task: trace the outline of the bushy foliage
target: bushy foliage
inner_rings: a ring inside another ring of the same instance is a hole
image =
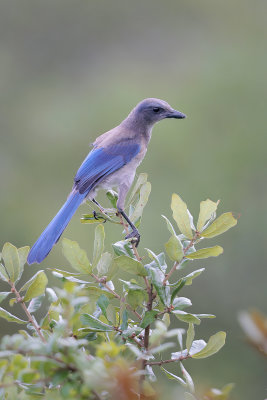
[[[0,301],[10,297],[9,305],[20,304],[25,314],[25,319],[19,318],[4,308],[0,308],[0,315],[4,320],[26,326],[15,334],[2,339],[0,349],[0,399],[33,399],[41,397],[48,399],[156,399],[154,368],[160,368],[167,378],[175,380],[185,388],[185,399],[190,400],[196,399],[193,379],[185,367],[184,361],[209,357],[216,353],[225,343],[225,332],[216,332],[206,341],[195,337],[195,328],[204,318],[215,318],[209,314],[194,314],[184,310],[191,306],[191,299],[180,296],[184,285],[192,285],[194,279],[204,272],[204,268],[184,273],[191,261],[220,255],[224,251],[220,245],[197,249],[198,244],[223,233],[237,223],[231,212],[215,217],[218,203],[208,200],[200,202],[200,211],[196,227],[184,201],[176,193],[172,197],[171,206],[175,222],[180,232],[167,218],[163,216],[171,237],[165,245],[165,254],[146,249],[146,254],[140,256],[135,245],[128,240],[122,240],[113,244],[113,254],[104,250],[104,222],[125,224],[115,213],[117,194],[111,190],[106,195],[114,208],[97,210],[82,217],[82,223],[96,223],[93,255],[89,258],[85,250],[81,249],[77,242],[64,238],[62,242],[63,254],[72,268],[73,272],[53,268],[47,271],[59,279],[59,286],[52,288],[48,286],[49,280],[45,271],[39,270],[27,283],[21,284],[29,247],[17,248],[8,242],[4,245],[1,256],[0,278],[9,290],[0,293]],[[131,220],[138,226],[151,189],[146,174],[141,174],[129,197],[128,205]],[[206,393],[205,399],[226,400],[232,387],[228,385],[221,390],[213,389]],[[176,363],[180,365],[181,376],[168,372],[168,363]],[[35,314],[41,308],[47,312],[42,321],[37,321]],[[124,233],[129,229],[124,225]]]

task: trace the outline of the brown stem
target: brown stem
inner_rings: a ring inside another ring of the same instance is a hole
[[[93,273],[91,273],[91,275],[96,281],[102,285],[111,293],[116,297],[119,301],[124,302],[125,305],[128,310],[135,314],[138,319],[141,320],[142,320],[142,318],[137,311],[132,308],[129,304],[125,303],[124,299],[118,294],[108,286],[104,280],[98,277]]]
[[[150,311],[152,310],[153,300],[153,285],[151,284],[148,291],[148,295],[147,310]],[[149,344],[149,339],[150,325],[148,325],[145,329],[144,342],[144,346],[146,350],[148,350]]]
[[[148,295],[147,310],[150,311],[152,310],[154,294],[153,293],[153,286],[152,283],[149,287],[149,284],[147,288]],[[150,325],[149,325],[145,328],[144,341],[144,347],[146,351],[148,351],[149,345],[149,341]],[[144,370],[147,364],[145,358],[142,363],[142,369]],[[140,384],[142,387],[142,383],[144,379],[144,375],[142,375],[140,380]]]
[[[43,335],[40,327],[35,319],[28,310],[24,302],[23,297],[21,297],[19,292],[17,290],[13,282],[9,281],[9,283],[11,287],[11,293],[12,291],[15,295],[18,303],[20,303],[24,311],[27,316],[29,323],[31,323],[33,326],[36,332],[40,338],[45,344],[46,342],[45,338]]]
[[[119,217],[121,222],[120,222],[123,226],[127,234],[128,234],[128,226],[125,222],[121,214],[122,213],[119,213]]]
[[[177,266],[180,264],[176,261],[171,269],[168,274],[167,273],[164,279],[162,284],[165,286],[167,281],[168,281],[170,277],[174,272],[177,268]]]
[[[146,365],[150,365],[151,366],[155,365],[162,366],[160,365],[174,362],[182,361],[186,359],[191,358],[191,355],[186,355],[188,356],[182,356],[176,359],[171,359],[158,361],[154,361],[150,362],[151,361],[146,362]]]

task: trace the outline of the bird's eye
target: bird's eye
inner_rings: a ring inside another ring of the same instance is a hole
[[[157,113],[160,111],[160,108],[158,107],[154,107],[153,110],[156,114]]]

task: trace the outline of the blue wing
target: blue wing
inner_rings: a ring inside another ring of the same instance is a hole
[[[46,257],[60,237],[76,210],[90,191],[106,177],[128,163],[139,153],[140,149],[139,145],[128,140],[105,148],[96,148],[91,151],[77,172],[74,182],[74,187],[67,200],[58,213],[43,232],[32,248],[28,256],[28,263],[31,264],[35,262],[39,263]]]
[[[74,188],[78,190],[80,194],[87,193],[108,176],[128,163],[140,152],[140,145],[131,141],[126,141],[121,143],[103,148],[97,148],[92,150],[82,164],[77,173],[74,179]]]

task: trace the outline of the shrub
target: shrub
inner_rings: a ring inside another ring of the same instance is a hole
[[[226,333],[222,332],[213,333],[206,342],[202,339],[195,339],[195,327],[199,325],[202,319],[215,317],[209,314],[194,314],[184,310],[191,306],[191,300],[180,295],[184,286],[192,284],[194,279],[205,271],[203,267],[187,274],[183,272],[193,260],[219,256],[224,251],[220,245],[196,249],[200,242],[221,234],[236,224],[236,220],[230,212],[221,215],[216,219],[217,202],[209,200],[200,202],[200,211],[196,227],[186,205],[177,194],[173,194],[171,204],[176,227],[163,215],[171,236],[165,246],[165,254],[146,249],[146,254],[141,257],[135,245],[128,240],[122,240],[113,244],[113,254],[104,251],[104,222],[123,224],[115,209],[97,210],[82,217],[82,223],[96,223],[93,255],[90,259],[86,252],[74,241],[64,238],[62,242],[63,254],[73,269],[73,273],[53,267],[47,271],[59,279],[59,286],[52,288],[48,286],[49,280],[45,271],[40,270],[22,286],[21,282],[29,247],[17,248],[8,242],[4,245],[1,256],[3,262],[0,266],[0,278],[10,290],[0,293],[0,301],[8,297],[10,308],[16,303],[20,304],[25,314],[25,320],[17,317],[4,308],[0,308],[0,316],[6,320],[27,327],[13,335],[3,337],[0,349],[0,399],[33,399],[41,397],[48,399],[156,399],[154,368],[160,368],[167,378],[175,380],[185,388],[187,400],[196,399],[193,380],[184,365],[184,360],[205,358],[213,355],[224,345]],[[151,188],[145,174],[141,174],[129,197],[128,205],[131,220],[139,227],[144,207],[148,200]],[[206,399],[227,399],[233,385],[227,385],[222,390],[212,389],[206,394]],[[181,376],[175,375],[167,370],[169,362],[180,364]],[[116,207],[117,194],[110,190],[107,195],[112,206]],[[47,313],[41,321],[37,321],[35,314],[41,307]],[[171,323],[170,316],[176,318],[176,324]],[[128,227],[124,224],[123,228],[127,232]],[[178,226],[180,233],[175,232]]]

